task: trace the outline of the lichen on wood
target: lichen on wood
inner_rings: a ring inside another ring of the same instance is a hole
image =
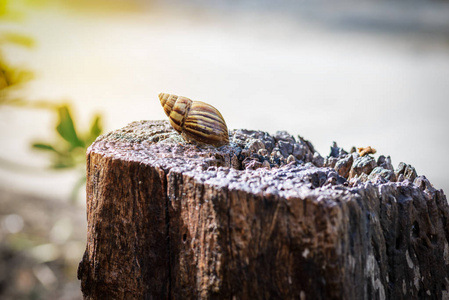
[[[381,155],[376,161],[370,154],[348,153],[334,144],[328,157],[322,157],[308,140],[281,131],[273,135],[261,131],[237,130],[230,131],[230,144],[219,148],[185,143],[166,121],[140,121],[100,137],[88,150],[87,212],[88,220],[88,237],[86,251],[78,269],[85,299],[249,299],[404,299],[419,298],[440,299],[449,296],[449,230],[448,226],[449,208],[444,191],[435,189],[424,176],[419,176],[412,166],[402,163],[394,171],[390,157]]]

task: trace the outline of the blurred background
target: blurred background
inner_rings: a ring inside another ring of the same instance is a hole
[[[84,176],[86,149],[99,134],[121,127],[135,120],[166,119],[157,97],[159,92],[166,92],[208,102],[220,109],[230,129],[241,128],[269,131],[285,130],[310,140],[323,156],[327,156],[333,141],[345,149],[370,145],[378,150],[377,155],[390,155],[394,166],[403,161],[415,167],[419,175],[425,175],[437,189],[449,190],[449,182],[446,178],[449,162],[446,149],[449,145],[448,127],[449,71],[449,1],[275,1],[259,0],[223,1],[157,1],[81,0],[77,1],[47,0],[0,0],[0,299],[81,299],[80,285],[76,277],[76,269],[84,251],[86,236]]]

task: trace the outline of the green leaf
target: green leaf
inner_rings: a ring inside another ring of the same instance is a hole
[[[102,116],[97,114],[94,118],[91,125],[90,130],[87,137],[86,138],[86,145],[88,145],[92,144],[99,135],[103,132],[102,123]]]
[[[0,1],[0,16],[2,16],[6,14],[8,10],[8,5],[7,7],[8,2],[4,0]]]
[[[0,66],[0,90],[4,89],[4,88],[8,87],[8,81],[6,76],[2,68]]]
[[[68,105],[63,105],[58,108],[59,122],[56,128],[61,137],[69,143],[72,150],[73,149],[79,147],[84,147],[84,143],[78,137],[70,111]]]
[[[0,69],[1,73],[0,76],[2,79],[2,83],[1,85],[3,89],[12,86],[24,83],[34,78],[34,74],[31,71],[8,65],[0,61]],[[0,59],[1,61],[1,56]]]
[[[103,130],[102,125],[101,115],[96,115],[93,121],[91,126],[90,133],[91,136],[96,138],[97,137],[101,134]]]
[[[66,169],[73,168],[74,166],[74,164],[69,162],[58,162],[54,163],[51,167],[53,169]]]
[[[55,158],[51,167],[54,169],[65,169],[72,168],[76,166],[76,164],[71,153],[65,152],[60,155],[56,157]]]
[[[21,34],[9,32],[4,32],[0,38],[1,41],[4,42],[9,43],[28,48],[32,48],[35,44],[34,40],[28,36]]]
[[[32,147],[36,149],[50,151],[57,153],[59,153],[53,146],[48,144],[44,143],[37,142],[32,144]]]

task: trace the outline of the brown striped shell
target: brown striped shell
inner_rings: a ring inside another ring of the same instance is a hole
[[[174,129],[182,135],[185,139],[189,141],[193,140],[197,142],[214,145],[218,147],[229,143],[229,138],[227,126],[220,112],[212,106],[206,103],[198,101],[193,101],[185,97],[173,95],[172,94],[160,93],[159,98],[162,106],[166,114],[169,118],[170,123]]]

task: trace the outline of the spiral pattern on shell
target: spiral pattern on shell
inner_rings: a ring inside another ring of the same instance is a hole
[[[193,140],[197,142],[214,145],[215,146],[221,146],[229,143],[229,138],[227,126],[221,114],[216,108],[209,104],[199,101],[193,101],[188,98],[165,93],[160,93],[159,98],[162,106],[173,128],[189,141]]]

